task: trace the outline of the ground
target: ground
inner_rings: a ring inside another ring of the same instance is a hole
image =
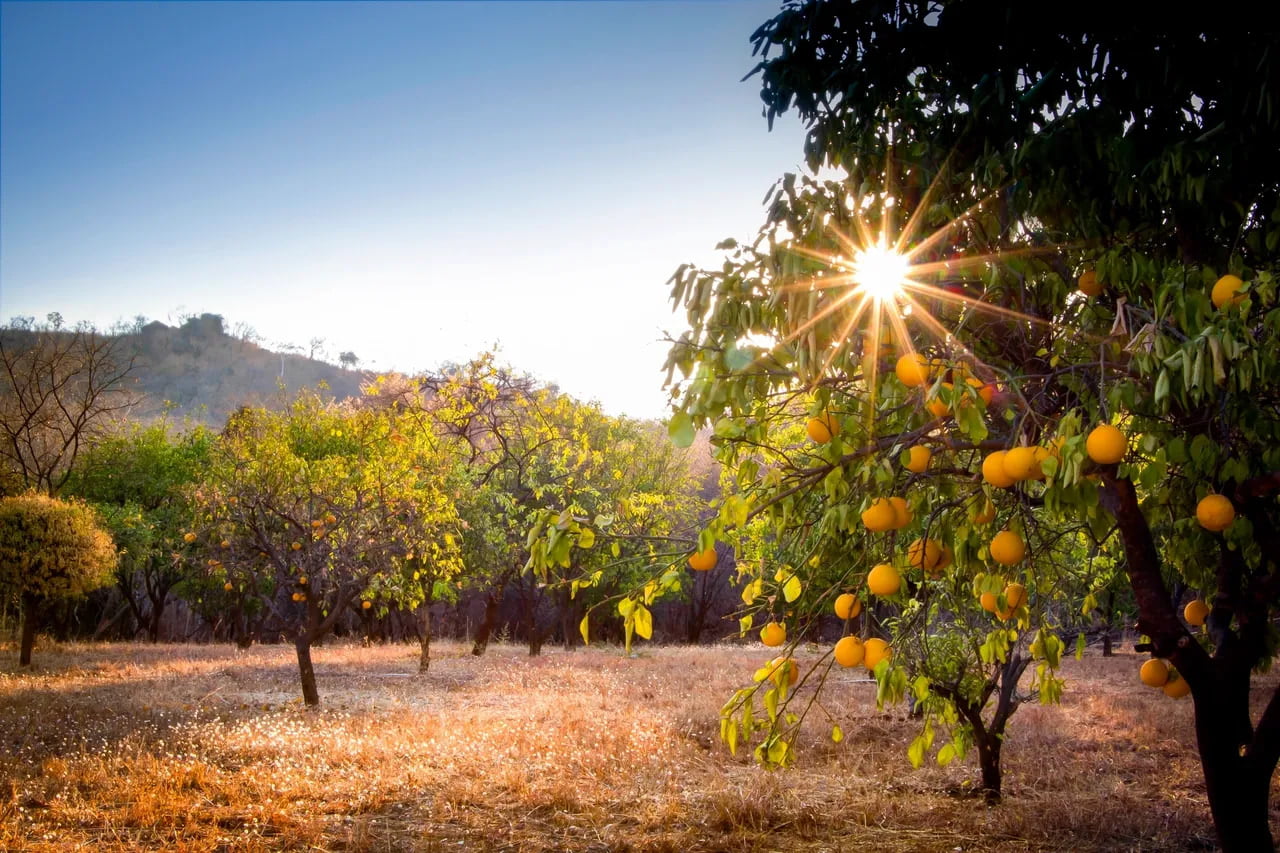
[[[746,749],[733,758],[718,740],[719,708],[768,656],[757,646],[648,647],[629,660],[616,647],[548,651],[538,659],[501,644],[477,659],[461,644],[439,642],[429,675],[417,675],[417,647],[326,646],[315,650],[323,706],[303,709],[291,647],[40,645],[32,671],[19,671],[13,647],[0,647],[0,850],[308,850],[681,851],[1145,851],[1213,849],[1213,835],[1194,747],[1191,701],[1174,701],[1137,682],[1138,655],[1101,658],[1094,650],[1066,664],[1067,691],[1062,707],[1024,706],[1014,717],[1005,750],[1006,800],[994,808],[969,795],[977,756],[952,767],[911,770],[904,751],[919,729],[901,707],[879,712],[866,670],[833,671],[808,720],[795,767],[773,773],[754,766]],[[827,662],[815,646],[796,653],[803,666]],[[829,741],[833,718],[848,736],[838,745]],[[1280,836],[1280,807],[1272,823]]]

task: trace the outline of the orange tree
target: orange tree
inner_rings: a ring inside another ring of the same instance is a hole
[[[23,611],[23,624],[20,645],[20,666],[30,665],[36,629],[41,611],[54,602],[78,598],[95,589],[108,584],[117,560],[116,548],[93,508],[79,501],[65,501],[35,493],[0,498],[0,591],[21,601]]]
[[[1251,678],[1274,658],[1280,586],[1280,339],[1275,280],[1280,244],[1280,115],[1270,105],[1280,78],[1273,33],[1247,23],[1231,3],[1213,8],[1213,19],[1151,17],[1134,8],[1077,4],[1050,10],[979,1],[864,2],[791,2],[753,35],[767,117],[795,109],[808,128],[808,166],[843,172],[841,180],[786,177],[769,199],[768,224],[753,246],[736,250],[719,270],[680,269],[673,291],[692,328],[670,353],[681,391],[672,431],[714,423],[752,513],[765,518],[824,560],[849,560],[855,587],[875,560],[904,554],[897,542],[862,535],[857,525],[893,535],[880,498],[906,496],[917,518],[944,521],[959,572],[971,558],[989,575],[1005,550],[959,514],[967,500],[991,500],[999,524],[1029,547],[1016,565],[1025,567],[1032,614],[1053,596],[1078,597],[1056,553],[1103,553],[1123,565],[1152,654],[1142,680],[1194,699],[1197,742],[1217,834],[1226,850],[1272,850],[1267,800],[1280,749],[1280,693],[1251,715]],[[814,447],[782,464],[746,450],[775,432],[794,398],[820,423],[806,429]],[[900,453],[923,443],[940,462],[903,490]],[[900,589],[901,627],[933,587],[926,581]],[[1179,582],[1198,595],[1184,611],[1170,591]],[[912,637],[930,636],[928,619],[913,623]],[[1030,655],[1051,658],[1044,633]],[[883,690],[897,667],[879,667]]]
[[[315,393],[303,392],[284,413],[245,407],[232,416],[212,452],[209,472],[195,493],[203,512],[200,527],[185,538],[199,539],[208,556],[205,563],[213,585],[259,598],[295,643],[304,700],[309,706],[320,702],[309,650],[353,603],[378,588],[384,592],[418,580],[402,570],[404,562],[428,555],[440,561],[456,560],[456,548],[445,535],[458,516],[433,468],[423,467],[420,453],[405,450],[396,421],[385,412],[324,403]]]

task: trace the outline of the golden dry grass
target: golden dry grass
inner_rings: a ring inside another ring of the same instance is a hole
[[[903,754],[917,727],[900,709],[878,713],[864,670],[832,673],[822,703],[849,735],[842,745],[831,744],[826,715],[812,713],[794,769],[767,773],[718,743],[718,708],[767,656],[757,647],[649,648],[637,659],[624,659],[616,649],[554,650],[531,660],[517,647],[494,647],[485,658],[472,658],[461,644],[437,643],[431,674],[416,674],[416,648],[331,646],[315,650],[323,707],[302,709],[291,647],[278,647],[100,645],[39,648],[34,672],[18,672],[11,647],[0,651],[0,850],[359,850],[806,851],[863,849],[877,851],[1212,850],[1213,837],[1194,749],[1190,700],[1176,702],[1138,684],[1136,655],[1067,663],[1068,693],[1061,708],[1023,707],[1014,719],[1005,752],[1006,800],[995,808],[965,795],[976,769],[970,764],[912,771]],[[818,650],[800,650],[802,665],[819,660]]]

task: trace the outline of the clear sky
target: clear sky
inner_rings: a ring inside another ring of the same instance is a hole
[[[248,3],[2,3],[0,26],[0,319],[59,311],[68,320],[106,324],[140,315],[176,324],[180,314],[210,312],[253,326],[268,344],[325,338],[332,354],[353,350],[367,368],[413,371],[461,360],[498,343],[503,360],[615,413],[663,415],[661,332],[684,327],[667,300],[666,280],[684,260],[711,261],[720,238],[751,236],[763,221],[762,198],[777,177],[801,167],[803,131],[795,121],[778,122],[771,134],[761,116],[757,79],[739,82],[754,64],[749,37],[780,2]]]

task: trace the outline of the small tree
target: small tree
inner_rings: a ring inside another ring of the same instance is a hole
[[[101,527],[93,510],[83,503],[60,500],[37,494],[0,498],[0,590],[22,602],[23,618],[19,663],[23,666],[29,665],[41,608],[54,601],[79,598],[91,591],[109,583],[117,560],[116,550],[111,538]]]

